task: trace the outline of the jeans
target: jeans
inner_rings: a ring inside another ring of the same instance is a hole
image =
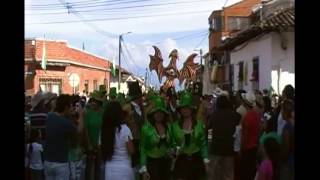
[[[45,175],[45,179],[48,180],[69,180],[70,176],[70,167],[68,162],[64,163],[51,162],[45,161],[44,163]]]
[[[39,170],[31,169],[31,179],[34,180],[44,180],[44,171],[43,170]]]

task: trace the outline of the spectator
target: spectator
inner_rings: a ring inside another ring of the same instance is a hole
[[[101,166],[102,164],[100,151],[99,138],[101,131],[103,112],[103,99],[102,95],[97,92],[99,91],[96,91],[91,94],[90,103],[89,107],[86,110],[84,114],[84,133],[88,135],[88,148],[86,164],[86,179],[95,180],[100,180],[101,171]]]
[[[132,139],[133,139],[131,132],[127,125],[124,124],[123,118],[123,114],[121,106],[118,102],[114,101],[110,103],[109,109],[106,109],[103,115],[103,119],[101,137],[101,146],[102,158],[105,163],[105,180],[134,180],[134,172],[131,166],[131,161],[130,156],[134,150]]]
[[[43,156],[43,148],[42,144],[39,143],[40,139],[40,135],[39,130],[33,129],[31,132],[30,141],[27,145],[27,158],[26,160],[28,164],[28,166],[31,170],[31,179],[34,180],[44,180],[44,175]]]
[[[282,134],[283,146],[283,160],[282,171],[281,173],[283,178],[289,179],[293,179],[294,173],[294,103],[291,99],[287,99],[283,101],[282,106],[281,113],[283,118],[286,122],[283,128]]]
[[[243,95],[244,104],[247,111],[247,112],[244,116],[241,125],[242,129],[241,142],[241,149],[240,172],[240,179],[243,180],[253,180],[254,177],[256,172],[257,151],[258,149],[258,141],[260,130],[261,122],[260,118],[261,118],[259,113],[254,110],[255,103],[256,99],[254,94],[250,92]]]
[[[46,141],[44,148],[44,157],[45,163],[44,161],[45,174],[46,180],[53,180],[57,179],[62,180],[69,180],[70,173],[68,156],[69,150],[69,138],[70,134],[74,133],[78,130],[81,130],[83,126],[81,120],[78,127],[75,126],[70,119],[66,118],[72,111],[73,108],[70,96],[62,94],[57,99],[55,112],[48,114],[48,118],[46,124],[46,128],[47,132]]]
[[[31,111],[28,116],[30,121],[30,128],[40,130],[40,135],[42,143],[45,139],[46,133],[46,126],[47,112],[44,104],[45,100],[44,97],[45,97],[41,91],[40,91],[34,95],[31,100],[31,105],[32,107]]]
[[[233,180],[234,176],[234,146],[234,139],[233,135],[236,129],[237,125],[240,121],[241,116],[237,113],[231,109],[231,105],[228,98],[225,96],[219,96],[217,99],[217,109],[212,115],[210,121],[211,121],[209,129],[212,129],[213,139],[211,147],[212,151],[211,153],[213,156],[210,162],[210,168],[212,177],[209,179],[229,180]]]

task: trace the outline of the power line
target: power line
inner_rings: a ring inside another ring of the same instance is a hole
[[[119,7],[115,7],[99,9],[93,9],[78,11],[79,12],[85,12],[100,11],[107,10],[124,9],[138,8],[143,7],[151,7],[164,6],[171,5],[182,4],[199,3],[205,1],[213,1],[211,0],[196,0],[192,1],[183,1],[167,3],[150,4],[141,5],[129,6]],[[65,14],[60,12],[61,13],[50,13],[53,14]],[[45,14],[43,13],[39,13],[39,15],[41,14]],[[100,7],[102,6],[98,6],[96,7]]]
[[[163,10],[165,10],[165,12],[177,12],[177,9],[172,7],[168,8],[168,6],[159,6],[161,7],[156,7],[144,9],[138,8],[127,9],[124,11],[132,13],[151,12]],[[97,11],[87,12],[84,14],[89,15],[98,15],[107,14],[111,15],[114,14],[119,13],[123,14],[123,10],[119,9],[111,9],[109,10]],[[47,13],[26,13],[25,15],[29,16],[33,16],[42,15],[40,16],[47,15],[64,14],[66,13],[65,10],[63,12]],[[179,7],[178,11],[194,10],[194,5],[186,4],[181,4],[183,5],[179,5]],[[212,12],[212,9],[208,9],[208,11]],[[71,6],[74,8],[76,7]],[[199,10],[201,9],[196,9]]]
[[[124,1],[120,1],[120,2],[116,0],[117,1],[112,1],[96,2],[85,4],[79,5],[72,3],[68,3],[69,5],[77,8],[78,9],[93,7],[99,7],[108,6],[124,4],[136,3],[140,2],[151,1],[153,0],[142,0]],[[26,9],[35,10],[59,10],[64,8],[64,6],[50,6],[46,5],[48,6],[38,7],[34,7],[28,8]],[[116,2],[114,3],[109,3],[111,2]]]
[[[129,59],[133,61],[133,64],[137,71],[139,71],[139,67],[136,65],[138,64],[132,56],[127,47],[125,43],[123,41],[124,48],[128,56],[128,60]]]
[[[175,13],[159,14],[152,14],[148,15],[134,16],[121,17],[109,18],[103,18],[91,19],[81,20],[61,21],[47,22],[29,23],[25,23],[30,25],[41,24],[56,24],[73,23],[77,23],[87,21],[85,22],[102,21],[120,20],[126,19],[139,18],[143,18],[158,17],[165,16],[180,15],[191,14],[208,13],[208,10],[204,11],[195,11]]]
[[[193,48],[194,49],[198,48],[204,41],[208,36],[206,36],[210,33],[206,33],[204,37],[200,42],[200,43]]]
[[[117,36],[117,35],[114,34],[103,30],[101,29],[97,26],[86,21],[85,18],[83,18],[81,14],[76,12],[73,12],[73,14],[74,14],[83,21],[80,21],[84,23],[87,25],[98,33],[104,35],[104,36],[113,37],[113,38]],[[67,3],[63,0],[58,0],[62,3],[60,4],[65,4]]]

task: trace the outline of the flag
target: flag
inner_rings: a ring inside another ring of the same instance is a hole
[[[43,41],[43,48],[42,53],[41,68],[44,70],[46,70],[47,59],[46,58],[46,52],[45,41]]]
[[[111,68],[111,72],[114,77],[116,74],[116,70],[115,59],[114,57],[113,60]]]

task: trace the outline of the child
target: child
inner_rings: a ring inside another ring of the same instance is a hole
[[[279,138],[278,138],[273,135],[268,135],[264,137],[263,136],[261,141],[262,145],[263,159],[258,168],[255,180],[274,180],[278,179],[279,175],[279,163],[280,145]]]
[[[30,137],[30,141],[27,145],[27,158],[28,166],[31,170],[31,176],[32,180],[43,180],[44,178],[44,174],[43,157],[42,159],[43,153],[43,148],[41,144],[39,142],[41,138],[40,135],[39,130],[33,129],[31,132]]]

